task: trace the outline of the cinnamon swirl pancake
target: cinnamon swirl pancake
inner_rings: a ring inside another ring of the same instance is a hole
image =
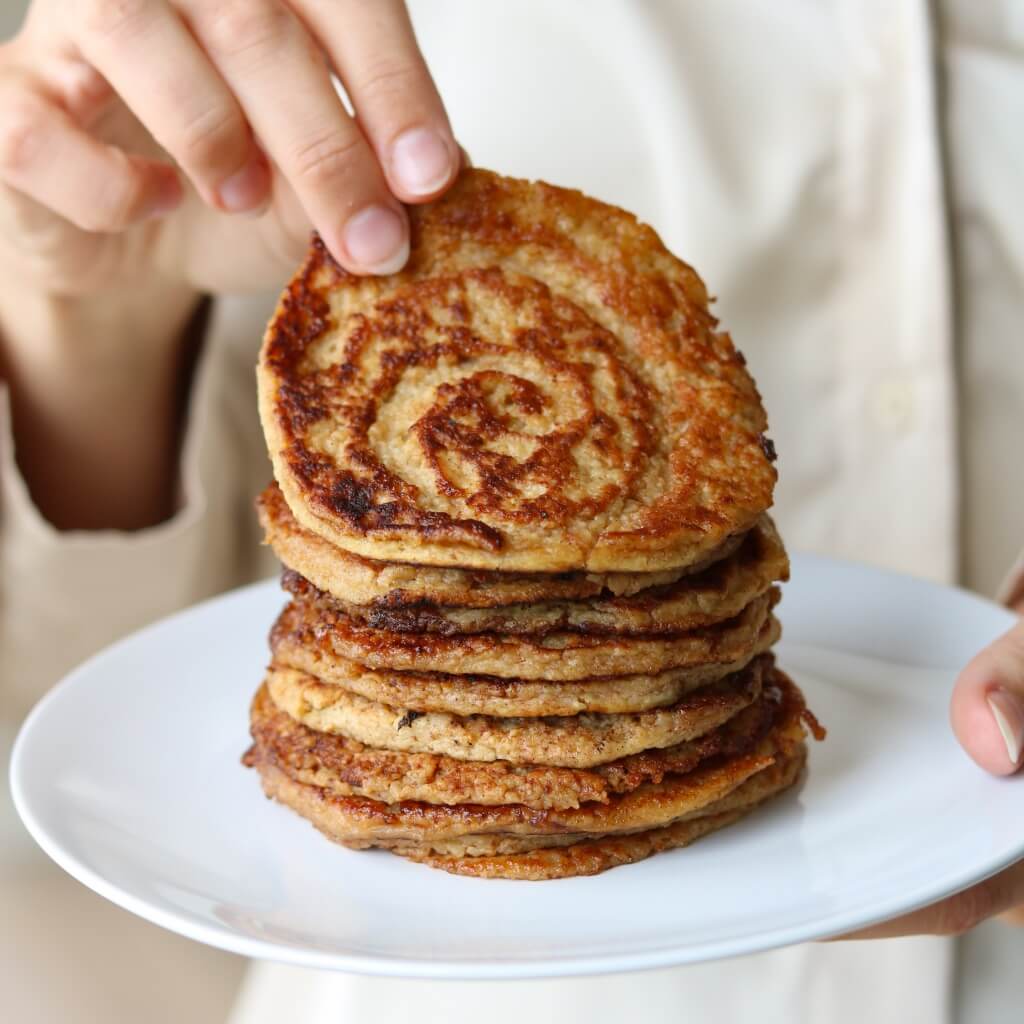
[[[340,548],[377,560],[518,572],[652,572],[692,565],[751,527],[771,503],[775,477],[764,409],[742,359],[707,309],[707,290],[693,270],[666,250],[655,233],[629,214],[571,191],[468,169],[443,200],[409,209],[413,244],[406,269],[387,278],[355,277],[336,264],[319,241],[285,293],[266,333],[258,367],[260,413],[277,481],[298,523]]]

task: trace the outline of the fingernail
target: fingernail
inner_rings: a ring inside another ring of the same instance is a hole
[[[393,145],[391,155],[391,170],[396,180],[406,192],[418,196],[430,195],[443,187],[450,178],[453,168],[453,154],[441,136],[432,130],[424,128],[413,128],[400,135]]]
[[[381,275],[395,273],[406,264],[409,254],[409,241],[404,221],[395,211],[384,206],[375,205],[363,209],[350,218],[343,229],[343,244],[352,262],[363,272]]]
[[[1004,689],[995,689],[989,693],[987,700],[998,728],[1004,741],[1010,761],[1015,765],[1019,765],[1024,747],[1024,702],[1019,696]]]
[[[224,210],[230,213],[240,213],[253,211],[262,207],[266,198],[269,181],[269,168],[261,157],[255,156],[242,169],[222,182],[218,190],[219,203]]]

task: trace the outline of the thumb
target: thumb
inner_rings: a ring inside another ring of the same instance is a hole
[[[1010,775],[1019,768],[1024,757],[1024,618],[1011,629],[978,654],[962,671],[955,685],[950,708],[951,723],[956,737],[965,750],[980,767],[996,775]]]

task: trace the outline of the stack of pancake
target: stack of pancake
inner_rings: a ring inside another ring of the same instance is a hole
[[[776,583],[788,577],[787,555],[768,515],[776,473],[759,395],[728,335],[717,331],[700,278],[630,215],[573,192],[469,170],[442,201],[412,211],[412,254],[406,270],[389,278],[357,278],[340,268],[317,240],[270,323],[259,363],[260,410],[276,479],[257,503],[267,539],[285,566],[283,583],[291,598],[271,631],[272,663],[252,705],[249,764],[259,771],[265,791],[347,847],[385,847],[407,858],[470,876],[539,879],[589,874],[682,845],[732,822],[797,781],[806,756],[805,723],[819,730],[795,686],[774,665]]]

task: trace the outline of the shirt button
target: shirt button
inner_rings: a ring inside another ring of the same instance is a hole
[[[898,433],[909,430],[913,425],[915,414],[915,392],[913,383],[905,377],[894,375],[880,379],[876,385],[871,396],[871,414],[877,425],[887,432]]]

